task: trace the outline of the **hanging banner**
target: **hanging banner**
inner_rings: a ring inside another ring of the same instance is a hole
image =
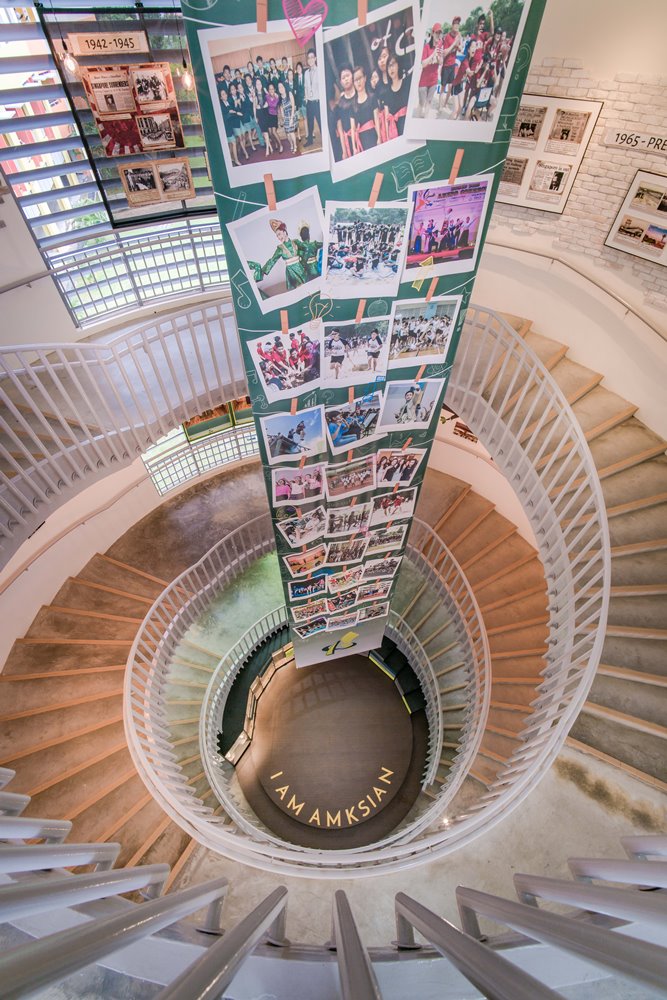
[[[494,0],[489,4],[427,0],[423,19],[417,3],[403,0],[369,6],[356,0],[301,5],[297,0],[246,5],[243,12],[220,0],[204,5],[184,0],[183,7],[264,471],[298,667],[380,646],[462,325],[545,0]]]

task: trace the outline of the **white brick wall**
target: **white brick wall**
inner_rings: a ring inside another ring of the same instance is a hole
[[[563,214],[558,215],[521,207],[496,203],[490,230],[491,239],[498,226],[509,227],[516,235],[527,236],[537,234],[552,241],[554,252],[576,264],[576,258],[595,258],[595,264],[621,274],[638,289],[643,290],[645,304],[657,308],[667,308],[667,268],[604,246],[604,242],[637,170],[641,169],[667,175],[667,159],[660,155],[602,146],[601,141],[607,127],[626,121],[642,131],[667,131],[667,77],[619,73],[612,81],[591,80],[580,60],[545,58],[541,64],[532,64],[526,83],[526,93],[604,101],[603,108]]]

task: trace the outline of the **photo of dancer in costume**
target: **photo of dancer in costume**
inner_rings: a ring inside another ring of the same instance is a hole
[[[323,290],[333,298],[353,298],[368,294],[380,294],[395,295],[398,291],[404,256],[404,240],[407,218],[407,205],[403,203],[378,204],[373,208],[362,202],[346,204],[327,202],[325,223],[326,243]]]
[[[319,291],[321,286],[323,236],[324,220],[317,188],[311,188],[277,204],[275,211],[265,208],[247,215],[228,224],[227,229],[233,241],[250,285],[263,313],[283,308]]]
[[[493,179],[487,174],[472,178],[460,178],[453,184],[444,183],[432,187],[420,185],[409,188],[411,212],[408,232],[406,265],[401,278],[402,282],[412,282],[425,261],[429,261],[429,275],[438,276],[471,271],[475,267]]]

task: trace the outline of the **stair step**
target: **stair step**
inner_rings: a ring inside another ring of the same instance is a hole
[[[582,711],[597,718],[611,721],[623,727],[667,741],[667,727],[645,720],[593,702],[588,700],[584,705]]]
[[[632,719],[640,719],[649,724],[663,727],[667,719],[667,685],[642,683],[636,682],[636,676],[622,677],[602,673],[598,671],[588,696],[588,701],[597,706],[618,712]]]
[[[661,551],[667,548],[667,538],[662,537],[643,540],[623,545],[618,545],[611,547],[611,554],[612,558],[619,558],[648,552]]]
[[[662,675],[650,674],[635,670],[618,667],[600,663],[597,671],[597,675],[612,677],[633,682],[633,683],[650,685],[662,688],[667,688],[667,675]]]
[[[662,782],[667,781],[667,757],[665,753],[665,739],[647,731],[628,725],[625,721],[615,718],[606,711],[595,714],[584,710],[576,720],[570,732],[572,738],[616,759]]]
[[[0,716],[0,722],[7,722],[52,712],[59,712],[74,707],[110,698],[122,697],[123,693],[123,687],[109,691],[101,692],[72,699],[63,702],[36,707],[34,706],[27,710],[5,714]]]
[[[667,781],[662,781],[643,771],[631,766],[623,761],[616,758],[568,735],[565,742],[566,746],[578,751],[583,754],[591,756],[624,772],[634,779],[649,785],[667,796]]]

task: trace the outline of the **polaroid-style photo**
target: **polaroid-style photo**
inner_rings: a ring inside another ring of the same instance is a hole
[[[119,163],[118,170],[128,204],[132,207],[137,207],[150,204],[155,204],[161,202],[161,197],[156,170],[156,164],[151,162],[136,162],[134,163]]]
[[[376,463],[378,489],[397,486],[406,487],[411,485],[414,478],[426,453],[425,449],[382,449],[377,452]]]
[[[641,243],[642,250],[649,255],[653,253],[660,258],[667,245],[667,227],[651,224],[647,228],[643,236]]]
[[[376,488],[376,455],[370,455],[355,461],[326,466],[326,488],[328,500],[333,501],[361,494]]]
[[[348,590],[327,598],[327,606],[329,614],[340,613],[345,611],[349,611],[356,605],[356,592],[353,590]]]
[[[331,542],[328,547],[327,565],[332,566],[358,562],[363,558],[363,554],[366,546],[366,538]]]
[[[356,586],[360,583],[363,573],[363,565],[358,565],[352,568],[328,577],[328,587],[330,593],[335,594]]]
[[[147,152],[180,148],[184,147],[183,137],[178,113],[173,111],[167,111],[143,115],[137,115],[136,122],[142,147]]]
[[[321,385],[328,388],[353,385],[367,385],[386,375],[389,346],[389,317],[378,319],[325,324],[324,331],[324,346]]]
[[[272,503],[274,507],[297,506],[324,498],[324,478],[326,465],[320,464],[307,466],[300,468],[281,468],[271,470],[272,480]]]
[[[381,528],[368,534],[367,546],[365,552],[365,558],[385,552],[400,550],[403,546],[408,526],[404,524]]]
[[[664,188],[650,182],[644,182],[639,184],[635,193],[630,203],[630,207],[652,214],[667,210],[666,193],[667,183]]]
[[[285,461],[296,461],[316,457],[326,452],[326,444],[324,434],[324,407],[319,406],[302,410],[294,414],[288,413],[280,413],[260,418],[260,424],[269,464],[273,465]]]
[[[382,601],[388,597],[392,587],[392,582],[388,581],[378,581],[369,583],[365,583],[357,590],[357,603],[361,603],[371,601]]]
[[[389,614],[389,603],[382,603],[384,604],[363,607],[359,611],[358,622],[385,617]]]
[[[155,161],[155,165],[161,196],[161,201],[179,201],[196,197],[195,189],[189,161],[185,158],[181,159],[175,158]]]
[[[323,617],[319,617],[301,625],[296,625],[292,626],[297,635],[302,638],[306,639],[326,629],[327,625],[327,619]]]
[[[375,497],[372,502],[372,509],[370,521],[370,527],[385,525],[389,522],[408,518],[413,515],[416,501],[416,488],[392,492]]]
[[[321,616],[327,614],[327,604],[326,599],[319,599],[311,601],[304,605],[294,605],[290,607],[290,613],[294,622],[299,623],[307,621],[312,618]]]
[[[293,578],[312,573],[323,567],[327,561],[327,547],[324,543],[304,552],[291,554],[283,557],[284,562]]]
[[[322,595],[326,593],[327,585],[327,576],[320,576],[315,578],[301,581],[292,581],[288,582],[288,592],[291,601],[306,600]]]
[[[341,537],[345,535],[363,532],[367,531],[371,510],[371,503],[350,506],[334,507],[328,507],[326,522],[326,537]]]
[[[326,631],[333,631],[341,629],[354,627],[357,623],[359,613],[355,610],[354,612],[350,612],[333,617],[330,617],[327,624]]]
[[[325,216],[325,236],[323,277],[322,290],[333,299],[345,299],[376,295],[395,296],[398,292],[405,253],[405,237],[408,207],[404,202],[378,203],[371,209],[366,202],[327,202]]]
[[[378,421],[382,405],[382,394],[375,392],[354,399],[351,403],[329,405],[325,409],[325,417],[329,444],[332,454],[337,455],[364,445],[378,437]]]
[[[412,79],[406,131],[408,138],[447,141],[492,142],[521,40],[531,0],[516,0],[504,6],[502,22],[494,20],[494,4],[487,0],[480,3],[476,0],[426,0],[416,43],[417,60]]]
[[[442,364],[446,362],[451,339],[455,329],[462,299],[461,296],[432,298],[428,303],[424,300],[398,300],[393,303],[389,332],[390,343],[388,364],[389,370],[408,366],[426,364]]]
[[[264,174],[271,173],[274,180],[308,176],[329,169],[329,135],[326,125],[326,97],[322,32],[318,32],[304,45],[298,41],[286,20],[269,21],[266,32],[258,33],[256,23],[220,26],[199,31],[202,58],[230,185],[236,187],[262,182]]]
[[[175,91],[169,62],[157,62],[135,66],[130,64],[129,73],[138,110],[142,113],[149,111],[162,110],[170,106],[176,107]]]
[[[649,224],[647,220],[642,220],[636,217],[625,215],[615,234],[615,238],[619,240],[626,241],[639,245]]]
[[[325,107],[332,154],[331,174],[335,182],[396,158],[416,147],[403,137],[409,109],[410,83],[415,65],[415,38],[419,22],[418,3],[400,0],[368,13],[366,26],[360,26],[357,19],[338,26],[324,29],[324,58],[327,95],[331,96]]]
[[[445,183],[431,187],[424,185],[410,186],[410,215],[406,261],[401,282],[413,282],[418,274],[425,278],[472,271],[476,265],[493,179],[489,174],[471,178],[460,178],[453,184]]]
[[[260,384],[269,403],[281,399],[293,398],[319,385],[323,334],[322,323],[317,322],[294,329],[285,334],[276,332],[248,341],[247,346],[257,372]]]
[[[445,381],[441,379],[426,379],[419,381],[400,381],[388,383],[385,391],[382,411],[379,419],[378,430],[382,434],[395,430],[427,430],[440,409],[442,395],[444,391]]]
[[[322,263],[320,251],[323,245],[324,219],[317,187],[313,187],[277,204],[275,212],[266,207],[228,224],[227,229],[238,254],[247,279],[263,313],[284,308],[320,291],[322,279]]]
[[[369,561],[364,564],[364,569],[363,580],[373,580],[379,578],[393,578],[396,574],[400,566],[403,557],[388,556],[383,558]]]
[[[324,534],[327,523],[327,512],[324,507],[320,506],[297,517],[290,518],[276,522],[276,526],[291,547],[298,548],[315,541]]]

